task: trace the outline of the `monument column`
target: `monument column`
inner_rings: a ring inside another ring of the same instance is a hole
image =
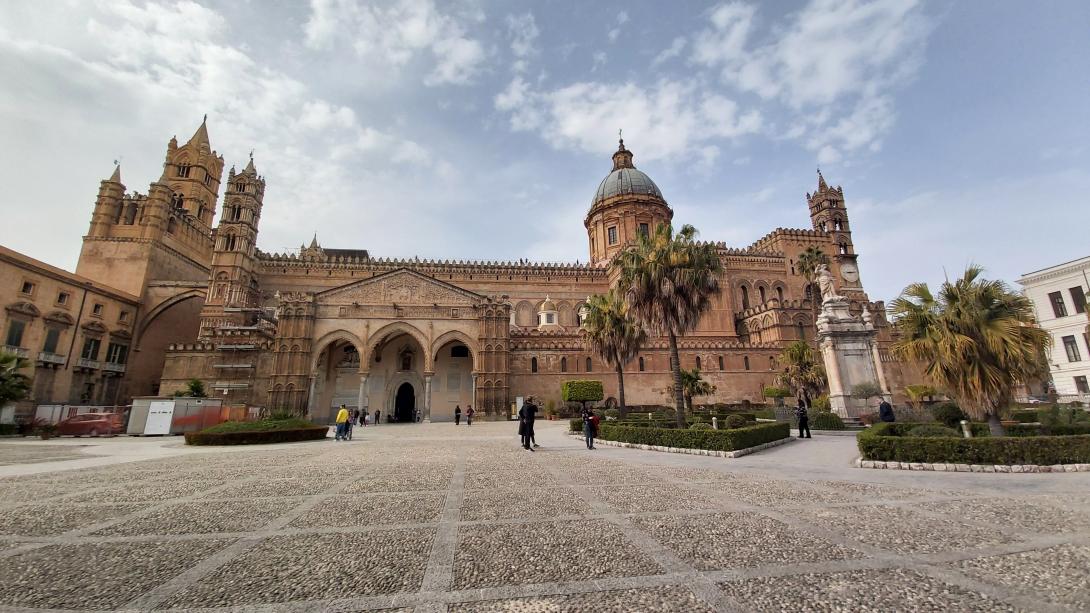
[[[423,421],[429,423],[431,422],[431,395],[433,373],[427,373],[424,375],[425,385],[424,412]]]
[[[360,380],[357,403],[357,408],[361,411],[365,411],[367,408],[367,390],[368,372],[360,372]]]

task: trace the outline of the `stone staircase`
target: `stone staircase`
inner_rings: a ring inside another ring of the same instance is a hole
[[[857,417],[842,417],[842,421],[843,421],[845,425],[847,430],[859,431],[865,429],[865,424]]]

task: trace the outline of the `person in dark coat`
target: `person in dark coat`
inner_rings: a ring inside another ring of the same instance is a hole
[[[536,418],[537,407],[533,397],[529,397],[518,411],[519,423],[519,435],[520,433],[523,448],[529,450],[533,451],[532,442],[531,442],[534,435],[534,422]]]
[[[454,410],[455,422],[456,426],[460,425],[460,421],[462,412],[460,408],[460,405],[456,405],[455,412]]]
[[[887,401],[883,399],[879,406],[879,417],[882,422],[895,422],[895,416],[891,404]]]
[[[596,435],[596,426],[594,422],[594,415],[589,409],[585,408],[582,411],[581,415],[583,422],[583,431],[586,443],[587,449],[591,450],[595,449],[594,444],[594,439]]]
[[[808,423],[808,413],[806,407],[800,404],[800,405],[796,407],[795,412],[798,422],[799,435],[798,438],[804,438],[803,434],[805,431],[805,438],[812,438],[811,435]]]
[[[473,418],[475,414],[475,410],[473,409],[472,405],[468,405],[466,414],[467,418],[467,427],[472,425]]]

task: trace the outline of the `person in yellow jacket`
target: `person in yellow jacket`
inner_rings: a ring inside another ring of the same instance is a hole
[[[336,431],[335,440],[339,441],[342,440],[346,440],[347,434],[347,425],[349,417],[349,413],[347,409],[344,405],[341,405],[336,417]]]

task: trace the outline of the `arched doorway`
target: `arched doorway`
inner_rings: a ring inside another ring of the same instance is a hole
[[[394,419],[398,422],[404,423],[414,421],[414,415],[416,403],[415,396],[415,391],[413,387],[410,383],[406,382],[400,385],[396,392],[394,412]]]

